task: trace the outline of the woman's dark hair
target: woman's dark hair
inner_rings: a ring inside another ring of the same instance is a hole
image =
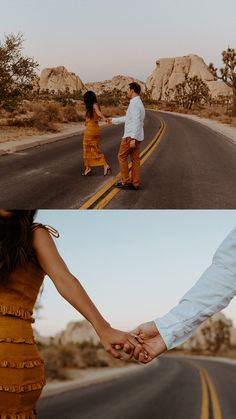
[[[97,99],[96,94],[92,91],[87,91],[84,95],[83,97],[86,108],[86,116],[88,116],[91,120],[93,116],[93,106],[96,102],[97,104]]]
[[[24,267],[26,264],[34,259],[34,251],[32,245],[32,226],[37,210],[7,210],[12,212],[11,217],[6,217],[0,216],[0,281],[5,282],[8,280],[10,275],[13,270],[19,267]]]

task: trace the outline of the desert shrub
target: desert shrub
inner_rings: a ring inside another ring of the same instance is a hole
[[[117,106],[125,101],[127,101],[126,93],[123,92],[117,89],[113,89],[112,91],[106,91],[103,93],[99,95],[97,95],[98,100],[101,106]]]
[[[47,362],[45,366],[45,374],[47,379],[52,380],[57,380],[64,381],[69,379],[69,378],[65,370],[64,370],[57,368],[50,364],[50,362]]]
[[[84,347],[81,353],[83,362],[86,367],[105,367],[109,366],[109,362],[105,359],[103,359],[99,358],[99,354],[96,348],[92,347]]]
[[[217,117],[221,115],[218,111],[212,111],[208,113],[208,116],[209,118],[213,117]]]
[[[41,110],[40,110],[36,112],[29,118],[23,118],[19,119],[19,118],[8,119],[8,122],[7,120],[9,126],[22,127],[32,127],[44,132],[47,131],[51,132],[55,132],[58,130],[57,129],[54,125],[45,111]]]
[[[63,119],[60,105],[57,103],[48,103],[46,106],[45,104],[42,110],[41,108],[41,111],[46,113],[49,119],[49,121],[56,122],[61,122]]]
[[[111,117],[116,115],[121,116],[119,115],[124,115],[125,113],[124,107],[120,105],[116,106],[104,106],[102,109],[103,114],[107,117]]]
[[[65,123],[66,122],[81,122],[85,120],[85,118],[83,114],[77,111],[77,109],[72,105],[66,105],[63,109],[63,114]]]

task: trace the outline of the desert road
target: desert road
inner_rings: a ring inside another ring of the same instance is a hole
[[[38,405],[39,411],[38,419],[49,419],[53,418],[68,419],[102,419],[187,419],[236,419],[236,400],[235,396],[236,378],[236,365],[227,364],[223,362],[199,360],[181,357],[170,357],[163,357],[153,362],[150,366],[140,367],[140,370],[126,374],[112,381],[96,384],[40,400]]]
[[[38,208],[95,208],[120,209],[236,209],[236,146],[221,135],[194,121],[180,116],[152,111],[147,111],[145,122],[145,140],[142,145],[141,166],[141,187],[139,191],[118,191],[114,186],[115,181],[119,176],[119,170],[117,155],[124,125],[106,127],[102,129],[102,136],[101,147],[112,169],[112,176],[104,177],[102,168],[94,168],[92,176],[85,178],[80,175],[83,169],[82,152],[82,135],[76,135],[65,140],[12,154],[0,157],[0,203],[3,208],[21,209]]]

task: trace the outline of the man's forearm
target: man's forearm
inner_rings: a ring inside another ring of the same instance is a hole
[[[155,323],[168,349],[170,349],[186,341],[202,322],[214,314],[227,306],[236,293],[236,229],[234,229],[219,247],[214,255],[212,264],[203,274],[195,285],[186,293],[177,306],[161,318],[156,319]]]
[[[125,123],[126,117],[124,116],[122,117],[115,117],[111,118],[111,120],[112,124],[116,124]]]

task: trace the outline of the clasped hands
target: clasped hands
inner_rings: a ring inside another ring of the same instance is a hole
[[[156,326],[154,321],[151,322],[143,323],[131,332],[123,332],[108,326],[100,336],[101,341],[106,351],[111,354],[114,358],[123,359],[125,354],[128,354],[129,359],[133,358],[144,364],[148,363],[167,350],[166,346]]]

